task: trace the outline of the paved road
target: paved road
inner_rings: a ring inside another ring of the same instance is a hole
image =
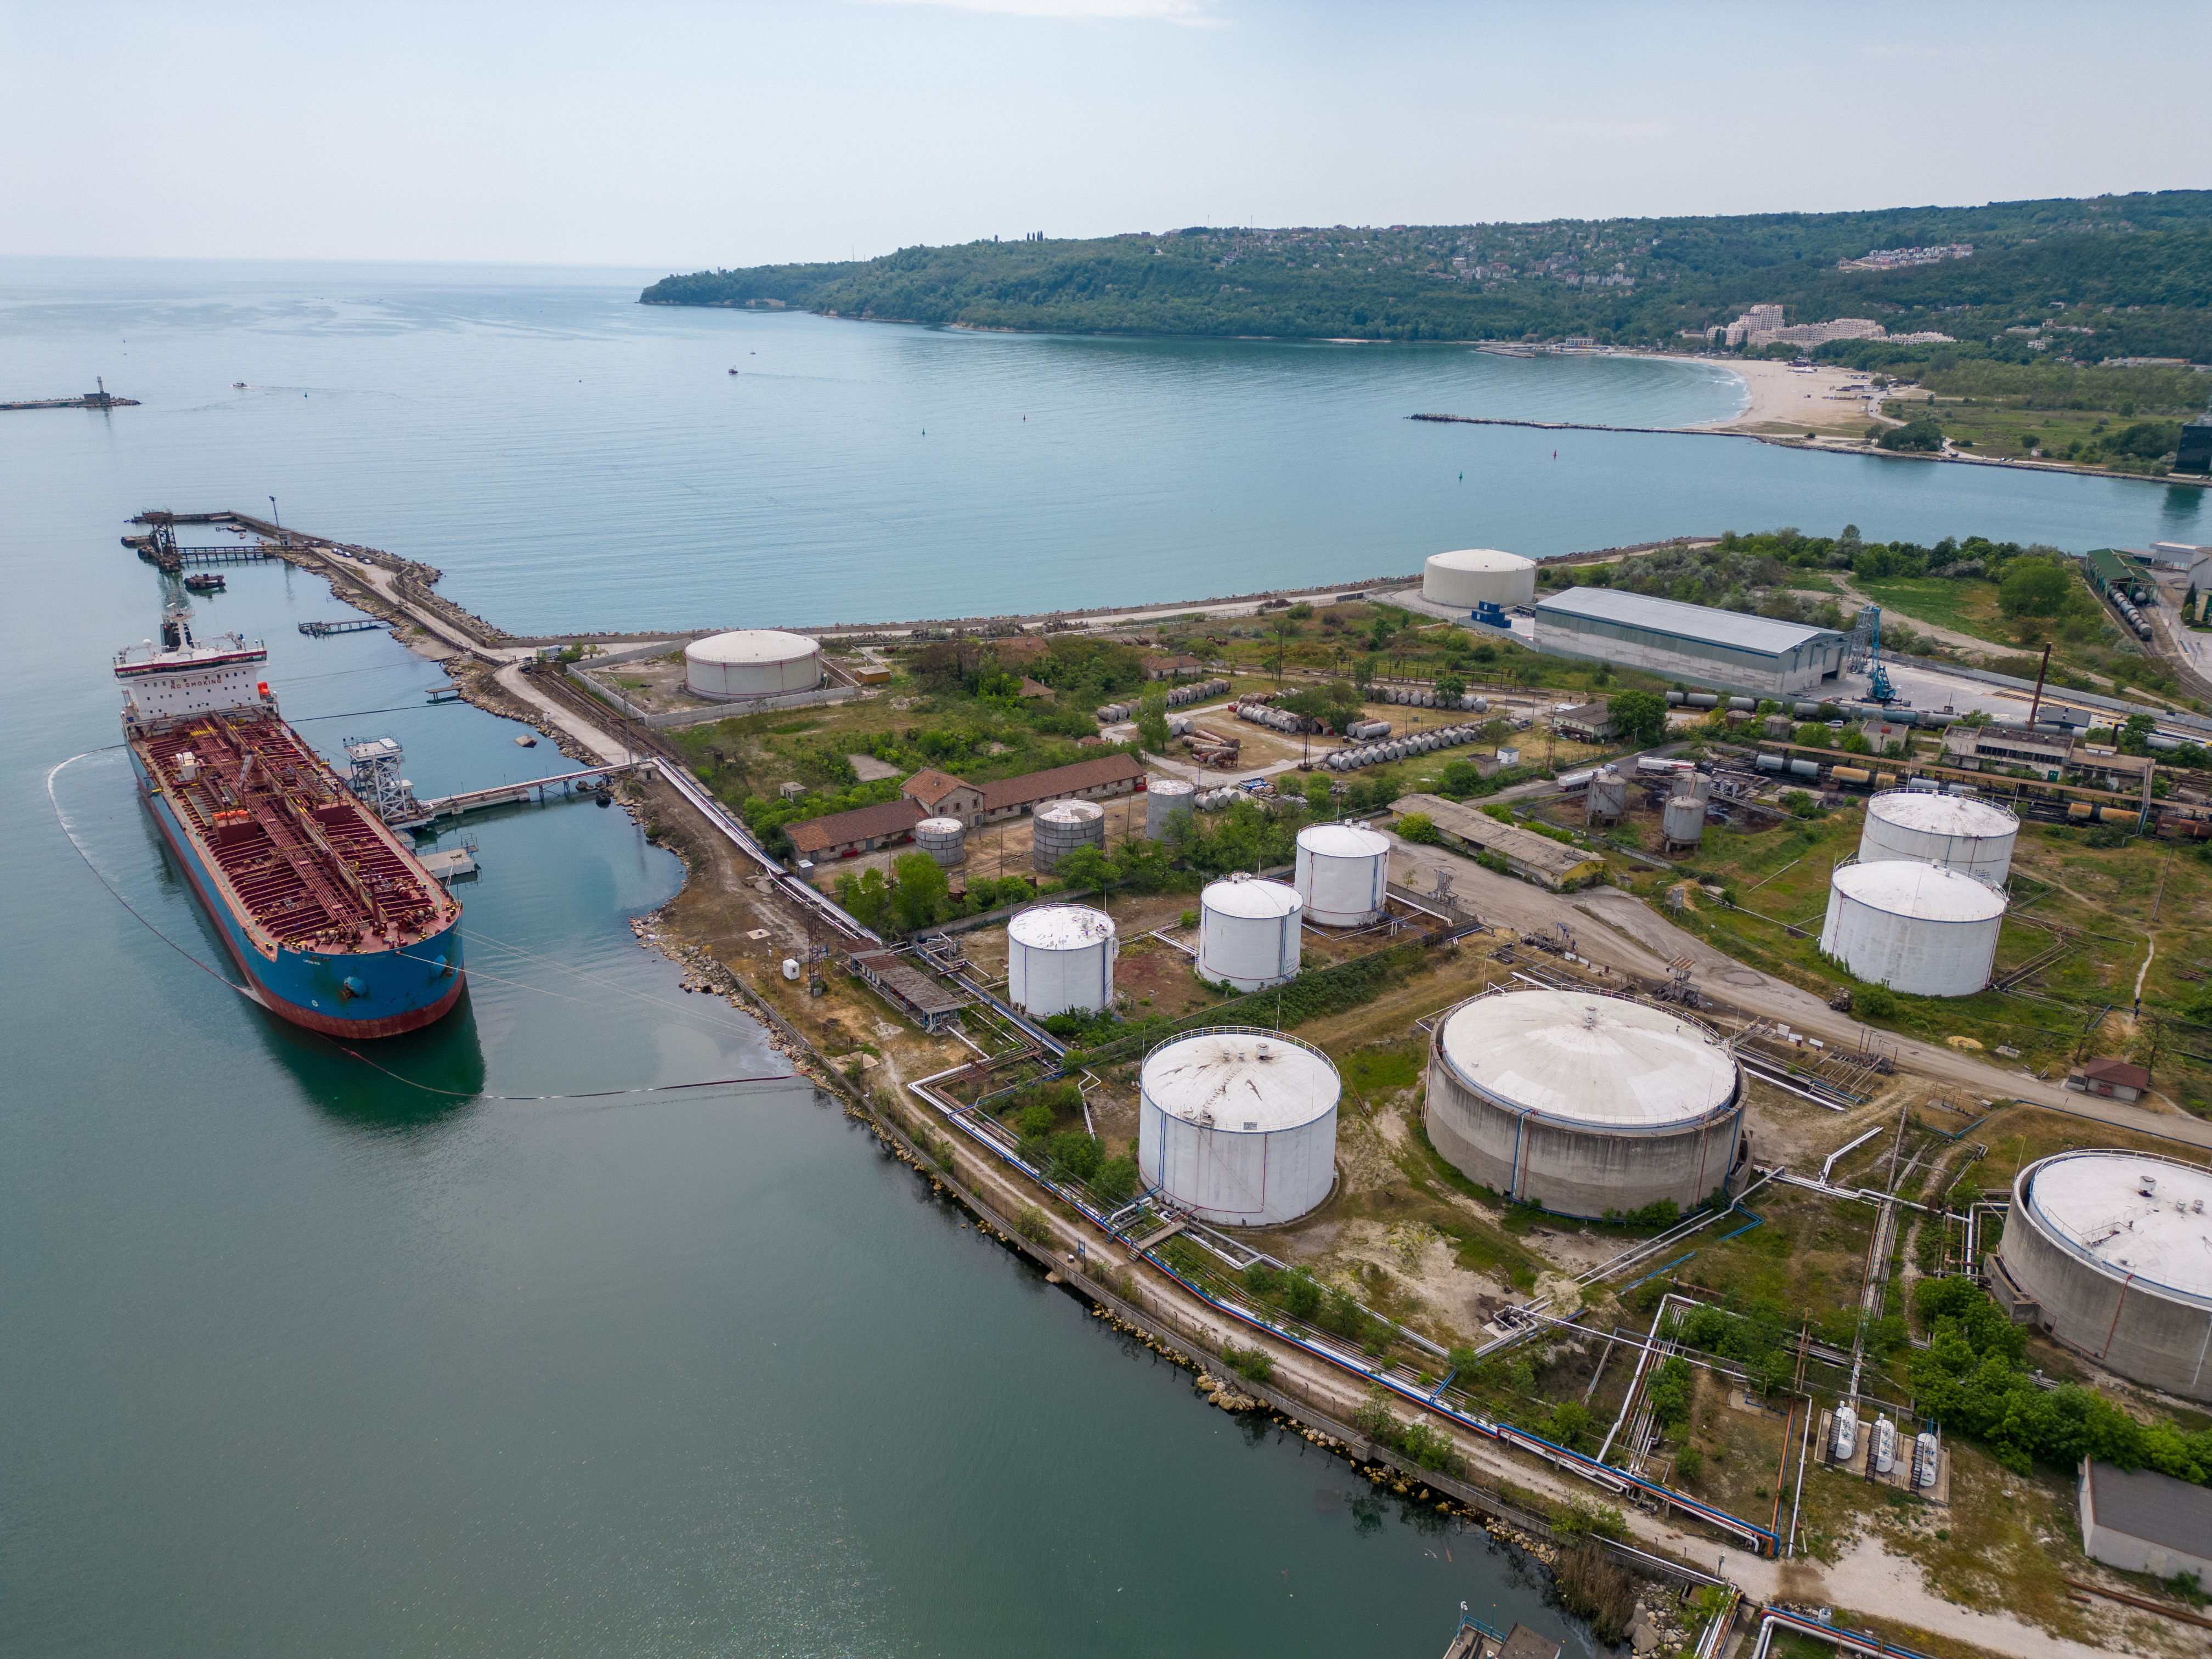
[[[1749,1015],[1778,1019],[1832,1044],[1856,1048],[1868,1030],[1801,988],[1750,969],[1670,922],[1640,900],[1611,887],[1565,896],[1492,872],[1447,849],[1406,842],[1392,834],[1391,880],[1417,890],[1431,890],[1435,870],[1449,870],[1453,891],[1486,919],[1526,931],[1543,931],[1564,921],[1575,934],[1577,953],[1616,970],[1662,979],[1674,957],[1687,957],[1693,963],[1693,981],[1707,996]],[[1949,1049],[1883,1032],[1876,1034],[1901,1066],[1917,1074],[1970,1091],[1978,1098],[2014,1098],[2136,1132],[2164,1136],[2191,1146],[2212,1150],[2212,1121],[2083,1095]]]

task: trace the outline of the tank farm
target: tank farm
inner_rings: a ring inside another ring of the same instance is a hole
[[[1973,1267],[1972,1224],[1905,1200],[1876,1160],[1900,1157],[1918,1121],[1887,1092],[1905,1068],[1846,1018],[1786,1025],[1689,957],[1656,966],[1577,923],[1551,863],[1484,857],[1481,824],[1416,844],[1392,832],[1407,804],[1310,817],[1304,775],[1344,796],[1367,769],[1462,752],[1501,717],[1516,749],[1548,740],[1545,696],[1504,683],[1447,696],[1417,684],[1366,686],[1342,731],[1291,711],[1227,660],[1171,685],[1170,757],[1135,750],[1133,701],[1097,709],[1105,758],[983,784],[922,768],[911,796],[812,819],[825,867],[782,855],[709,788],[664,728],[619,721],[555,655],[570,639],[519,641],[436,598],[427,568],[233,514],[202,515],[330,580],[341,599],[451,647],[460,695],[549,734],[588,765],[641,754],[651,771],[626,804],[678,829],[687,890],[638,932],[686,966],[686,989],[722,994],[760,1018],[793,1061],[927,1182],[1128,1337],[1190,1370],[1212,1405],[1274,1419],[1396,1496],[1552,1562],[1577,1538],[1641,1580],[1650,1650],[1716,1652],[1778,1588],[1773,1564],[1807,1547],[1799,1511],[1808,1470],[1845,1469],[1948,1503],[1954,1463],[1941,1423],[1918,1420],[1864,1355],[1797,1332],[1759,1502],[1684,1477],[1650,1392],[1677,1360],[1741,1387],[1731,1361],[1686,1346],[1676,1322],[1720,1296],[1695,1266],[1793,1203],[1854,1218],[1869,1265],[1935,1215],[1954,1272]],[[118,678],[143,682],[125,726],[149,803],[259,996],[289,1017],[334,1031],[438,1014],[459,994],[459,904],[277,714],[252,646],[191,647],[119,656]],[[2201,1400],[2212,1345],[2212,1284],[2185,1263],[2208,1195],[2202,1170],[2176,1158],[2113,1149],[2042,1159],[1981,1208],[2010,1212],[1985,1274],[2017,1318],[2129,1377]],[[601,639],[635,653],[680,651],[687,690],[738,713],[836,709],[893,695],[899,654],[949,637],[985,645],[1076,630],[1114,641],[1176,610],[1237,617],[1389,598],[1495,629],[1529,603],[1540,561],[1474,548],[1433,556],[1419,574],[1123,611]],[[2003,801],[1947,792],[1945,767],[1868,770],[1858,847],[1832,870],[1820,950],[1856,981],[1939,999],[1987,985],[2024,817]],[[1619,1228],[1571,1261],[1529,1249],[1526,1279],[1448,1331],[1331,1253],[1348,1219],[1378,1200],[1372,1147],[1383,1121],[1396,1121],[1480,1208]],[[1802,781],[1797,745],[1767,742],[1720,766],[1621,749],[1560,773],[1553,791],[1610,825],[1637,786],[1655,790],[1670,854],[1697,853],[1711,811]],[[1299,813],[1280,862],[1160,895],[1074,889],[1054,872],[1131,842],[1177,844],[1221,812]],[[1021,884],[997,910],[899,933],[838,902],[840,863],[919,852],[952,883]],[[1414,987],[1396,1024],[1359,1042],[1419,1049],[1408,1084],[1362,1083],[1364,1056],[1284,1028],[1383,974]],[[1561,1394],[1595,1401],[1602,1419],[1583,1437],[1477,1386],[1516,1356],[1583,1355]],[[211,708],[155,707],[186,671],[230,676]],[[1620,1506],[1618,1536],[1571,1534],[1554,1524],[1565,1504]],[[691,902],[708,887],[738,915],[703,944]],[[1679,719],[1718,718],[1727,691],[1668,696]],[[1704,1626],[1671,1611],[1705,1590],[1724,1612]],[[1470,1615],[1462,1632],[1486,1659],[1508,1641]],[[1799,1150],[1761,1157],[1773,1118]],[[1871,1264],[1856,1312],[1883,1310]]]

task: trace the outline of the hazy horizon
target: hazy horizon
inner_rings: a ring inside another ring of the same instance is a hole
[[[1745,5],[1507,7],[1259,5],[1222,0],[842,0],[799,9],[695,4],[340,8],[217,0],[187,9],[118,0],[64,8],[0,3],[0,83],[13,109],[15,162],[0,179],[0,253],[47,256],[228,258],[677,270],[878,255],[905,246],[1218,225],[1419,224],[1870,209],[2128,192],[2197,185],[2186,137],[2212,8],[2154,4],[2131,11],[2129,29],[2080,30],[2080,9],[2045,4],[1797,10]]]

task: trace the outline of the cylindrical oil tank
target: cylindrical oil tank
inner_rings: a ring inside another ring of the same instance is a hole
[[[1705,821],[1705,807],[1703,802],[1688,796],[1677,795],[1668,799],[1663,806],[1662,815],[1662,837],[1669,848],[1693,847],[1700,844]]]
[[[1114,922],[1102,911],[1083,906],[1047,904],[1020,910],[1008,923],[1009,999],[1016,1007],[1040,1019],[1070,1009],[1097,1012],[1111,1007],[1117,943]]]
[[[2132,826],[2140,820],[2139,809],[2106,805],[2098,809],[2098,817],[2100,822],[2107,824]]]
[[[1296,841],[1295,889],[1307,919],[1322,926],[1360,927],[1378,918],[1383,911],[1390,842],[1377,831],[1346,824],[1313,824],[1300,831]]]
[[[1534,600],[1536,563],[1532,560],[1496,549],[1470,549],[1437,554],[1425,559],[1422,596],[1428,602],[1468,611],[1484,602],[1502,608],[1529,605]]]
[[[1279,1225],[1308,1213],[1328,1197],[1334,1181],[1334,1150],[1340,1085],[1335,1066],[1321,1050],[1285,1034],[1243,1027],[1199,1030],[1162,1043],[1147,1055],[1141,1066],[1138,1163],[1142,1178],[1200,1221],[1215,1225]]]
[[[1170,818],[1177,811],[1192,811],[1197,788],[1194,784],[1178,778],[1148,779],[1145,830],[1147,839],[1158,841],[1165,835]]]
[[[1614,822],[1626,814],[1628,781],[1614,767],[1600,768],[1591,780],[1585,798],[1586,822]]]
[[[2067,815],[2070,821],[2079,823],[2088,822],[2094,817],[2095,808],[2089,802],[2075,801],[2068,804]]]
[[[1893,1420],[1885,1414],[1877,1418],[1869,1455],[1875,1474],[1889,1474],[1894,1468],[1897,1447],[1897,1431]]]
[[[1937,866],[1892,859],[1875,863],[1845,862],[1834,869],[1820,945],[1821,953],[1839,963],[1856,979],[1911,994],[1956,997],[1978,993],[1987,984],[2007,902],[1999,889],[1978,877]]]
[[[1710,774],[1692,771],[1677,772],[1673,781],[1674,796],[1691,798],[1701,805],[1710,800],[1713,781]]]
[[[822,680],[820,643],[809,637],[778,630],[744,629],[715,635],[691,642],[684,650],[687,689],[694,695],[713,701],[729,701],[814,690]]]
[[[1299,971],[1303,902],[1294,888],[1272,880],[1228,880],[1212,883],[1201,892],[1197,971],[1206,980],[1224,982],[1241,991],[1254,991],[1287,981]]]
[[[2076,1150],[2033,1163],[2017,1176],[1997,1257],[2004,1273],[2033,1306],[2035,1322],[2066,1346],[2139,1382],[2198,1401],[2212,1401],[2212,1253],[2205,1246],[2212,1222],[2212,1172],[2159,1156],[2113,1150]]]
[[[1071,799],[1037,807],[1032,817],[1032,866],[1040,872],[1054,869],[1060,860],[1083,846],[1103,848],[1105,836],[1104,809],[1093,802]]]
[[[1759,753],[1754,757],[1754,766],[1757,770],[1770,772],[1782,772],[1785,768],[1785,758],[1779,755]]]
[[[1736,1061],[1718,1036],[1695,1022],[1656,1006],[1594,992],[1530,990],[1487,994],[1461,1006],[1438,1024],[1431,1041],[1425,1112],[1428,1133],[1437,1150],[1470,1179],[1508,1197],[1568,1215],[1589,1217],[1640,1209],[1666,1198],[1686,1211],[1723,1187],[1739,1157],[1744,1092]]]
[[[966,827],[962,820],[953,817],[932,817],[917,823],[913,832],[914,843],[945,868],[955,867],[964,862],[964,837]]]
[[[1690,693],[1683,699],[1688,708],[1710,710],[1717,707],[1721,700],[1717,695],[1710,693]]]
[[[2019,828],[2019,817],[2009,807],[1985,799],[1893,791],[1875,796],[1868,804],[1858,858],[1863,864],[1888,860],[1908,860],[1961,870],[2001,885],[2007,878]]]

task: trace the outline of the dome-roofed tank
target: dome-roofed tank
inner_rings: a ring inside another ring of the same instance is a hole
[[[1422,597],[1430,603],[1471,611],[1478,604],[1505,608],[1530,604],[1534,597],[1535,561],[1498,549],[1466,549],[1431,555],[1425,562]]]
[[[684,650],[687,690],[709,701],[728,701],[815,690],[822,679],[821,647],[817,641],[803,635],[772,629],[742,629],[715,635],[693,641]]]
[[[1281,1033],[1242,1026],[1197,1030],[1165,1042],[1148,1054],[1139,1071],[1140,1109],[1138,1159],[1141,1177],[1204,1223],[1236,1225],[1278,1225],[1305,1214],[1326,1199],[1334,1181],[1334,1147],[1340,1085],[1335,1066],[1320,1049]]]
[[[1945,866],[2002,885],[2008,877],[2020,819],[2010,807],[1984,799],[1895,790],[1875,795],[1868,803],[1857,860],[1862,863],[1902,860]]]
[[[1963,996],[1979,992],[1988,982],[2006,904],[2003,895],[1984,879],[1948,868],[1899,859],[1873,863],[1844,862],[1835,868],[1819,949],[1863,981],[1920,996]]]
[[[1602,993],[1533,990],[1487,993],[1460,1006],[1437,1024],[1431,1042],[1426,1104],[1427,1131],[1437,1151],[1470,1179],[1510,1198],[1577,1217],[1632,1212],[1667,1199],[1686,1211],[1723,1188],[1739,1157],[1744,1094],[1735,1057],[1713,1031],[1671,1011]]]
[[[2019,1319],[2024,1313],[2055,1339],[2114,1372],[2184,1398],[2212,1401],[2212,1171],[2153,1154],[2100,1149],[2064,1152],[2030,1164],[2016,1179],[1991,1284]]]
[[[1282,982],[1298,973],[1302,943],[1302,902],[1295,890],[1278,882],[1261,880],[1224,880],[1208,884],[1201,893],[1197,970],[1201,977],[1249,992]]]
[[[1307,919],[1321,926],[1363,927],[1383,912],[1390,842],[1377,831],[1346,823],[1311,824],[1299,832],[1296,842],[1295,887]]]
[[[1118,944],[1115,925],[1105,913],[1085,906],[1044,904],[1021,910],[1008,922],[1008,998],[1016,1008],[1040,1018],[1073,1009],[1097,1012],[1111,1007],[1114,998],[1114,969]]]

